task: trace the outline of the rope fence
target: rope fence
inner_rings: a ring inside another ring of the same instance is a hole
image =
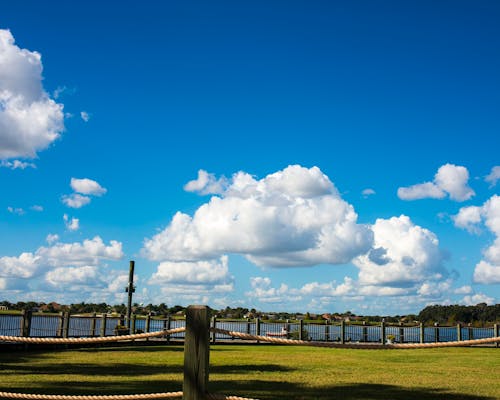
[[[443,342],[425,343],[342,343],[309,341],[283,338],[275,336],[263,336],[211,327],[208,306],[191,306],[187,308],[186,319],[186,326],[162,331],[126,335],[82,338],[49,338],[10,336],[0,335],[0,341],[37,344],[78,344],[105,343],[143,339],[170,335],[185,332],[184,351],[184,378],[183,391],[161,393],[117,395],[53,395],[0,392],[0,398],[28,400],[153,400],[158,399],[181,398],[185,400],[258,400],[228,395],[208,393],[210,333],[259,342],[265,342],[277,344],[332,348],[365,349],[411,349],[457,347],[500,343],[500,337],[494,337],[478,339]]]

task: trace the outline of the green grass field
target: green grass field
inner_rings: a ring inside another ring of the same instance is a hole
[[[495,348],[456,348],[412,350],[370,350],[326,349],[290,346],[215,345],[211,347],[210,361],[211,365],[209,391],[263,399],[268,399],[423,400],[473,400],[500,399],[500,350]],[[124,394],[149,393],[182,390],[183,347],[178,346],[109,347],[74,350],[19,351],[0,353],[0,390],[27,393],[60,394]]]

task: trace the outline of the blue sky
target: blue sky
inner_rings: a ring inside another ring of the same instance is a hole
[[[123,303],[129,260],[136,260],[137,303],[208,304],[214,307],[239,306],[268,310],[394,314],[417,312],[428,304],[498,303],[500,276],[500,138],[500,6],[497,1],[420,2],[280,2],[62,2],[17,1],[4,4],[0,16],[0,238],[0,286],[3,300]]]

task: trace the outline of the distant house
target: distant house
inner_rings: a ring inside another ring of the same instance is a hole
[[[0,307],[0,311],[7,311],[8,309],[8,307],[4,305],[1,305]]]

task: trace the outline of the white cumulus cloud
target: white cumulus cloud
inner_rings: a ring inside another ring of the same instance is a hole
[[[475,266],[474,275],[474,282],[486,284],[496,284],[500,283],[500,196],[494,195],[489,199],[480,207],[474,206],[461,208],[458,214],[454,217],[455,225],[471,232],[479,232],[479,226],[481,221],[495,237],[492,244],[483,251],[483,259]]]
[[[464,201],[469,199],[476,193],[468,186],[469,172],[465,167],[451,164],[445,164],[439,168],[434,178],[433,182],[427,182],[406,187],[400,187],[398,190],[398,197],[403,200],[412,200],[430,198],[442,199],[448,194],[451,199],[457,201]]]
[[[368,226],[357,224],[357,215],[352,206],[343,200],[329,178],[316,167],[309,169],[295,164],[259,180],[244,172],[235,173],[220,196],[214,196],[191,216],[178,212],[164,230],[145,241],[142,252],[148,259],[163,261],[194,261],[217,258],[224,254],[234,253],[241,254],[257,265],[278,267],[315,265],[320,263],[335,264],[347,263],[354,257],[369,250],[372,242],[372,233]],[[206,185],[201,184],[197,188],[202,191]]]
[[[443,257],[437,236],[432,232],[413,223],[409,217],[402,215],[398,217],[393,217],[389,219],[377,219],[372,228],[374,235],[373,248],[367,253],[356,258],[353,262],[359,269],[359,281],[361,285],[398,286],[412,284],[429,280],[440,280],[447,274],[442,265]]]
[[[62,197],[62,201],[67,207],[74,208],[80,208],[90,203],[91,199],[90,197],[78,194],[79,193],[72,193],[74,194],[67,195],[63,195]]]
[[[8,168],[13,170],[18,169],[25,170],[23,169],[30,168],[36,168],[36,166],[34,163],[19,161],[21,160],[6,161],[8,160],[2,160],[0,163],[0,167],[3,167]]]
[[[196,192],[203,195],[210,194],[220,194],[224,193],[225,189],[227,188],[228,182],[224,177],[217,179],[214,174],[209,173],[206,171],[201,169],[198,171],[198,175],[197,179],[190,181],[184,186],[184,190],[191,192]]]
[[[77,193],[85,195],[101,196],[107,192],[107,189],[103,188],[99,183],[94,180],[86,178],[71,178],[70,187]]]
[[[498,181],[499,179],[500,181],[500,166],[494,166],[491,171],[490,174],[485,177],[485,181],[489,183],[490,183],[490,188],[491,188],[495,187]]]
[[[70,219],[67,214],[64,214],[63,217],[65,224],[66,228],[70,231],[77,231],[79,228],[79,219],[73,217]]]
[[[42,66],[41,57],[39,53],[18,47],[11,32],[3,29],[0,32],[0,159],[20,158],[36,158],[37,152],[45,149],[59,138],[64,128],[64,120],[63,105],[55,102],[44,90],[42,84]]]

